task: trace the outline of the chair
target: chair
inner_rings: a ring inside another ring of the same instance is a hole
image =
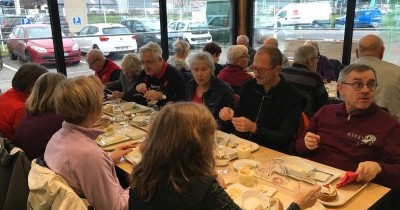
[[[44,160],[36,159],[32,161],[31,170],[28,177],[29,194],[28,199],[28,210],[43,210],[47,209],[58,210],[86,210],[91,208],[88,203],[84,201],[86,199],[81,199],[74,191],[66,182],[62,177],[56,174],[48,168],[41,165],[45,165]]]

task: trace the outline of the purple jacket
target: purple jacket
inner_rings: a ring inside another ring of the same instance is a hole
[[[356,171],[359,163],[365,161],[374,161],[381,164],[382,170],[373,181],[379,184],[392,188],[400,188],[400,180],[393,177],[400,177],[400,123],[392,116],[388,113],[384,111],[374,103],[368,109],[351,114],[348,114],[343,103],[341,104],[327,105],[322,107],[311,119],[310,126],[307,131],[320,135],[320,140],[319,147],[314,150],[309,150],[305,147],[304,140],[305,133],[298,138],[296,144],[296,149],[299,155],[307,157],[314,161],[344,170],[349,171]]]
[[[128,189],[123,189],[120,185],[116,173],[113,162],[109,156],[96,144],[95,139],[102,132],[97,130],[84,128],[79,126],[64,122],[61,129],[55,133],[48,143],[45,151],[44,158],[49,168],[59,175],[63,177],[76,193],[80,196],[85,196],[93,207],[97,210],[113,210],[128,209],[128,205],[129,193]]]

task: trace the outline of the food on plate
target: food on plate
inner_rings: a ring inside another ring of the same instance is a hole
[[[104,111],[104,112],[111,113],[113,112],[113,108],[112,108],[111,104],[107,104],[103,107]]]
[[[107,127],[103,130],[107,133],[111,133],[114,132],[114,129],[110,126]]]
[[[278,199],[280,198],[270,198],[269,203],[270,201],[270,210],[283,210],[283,206],[280,200]]]
[[[321,186],[321,192],[318,198],[320,200],[326,202],[331,202],[336,200],[338,196],[337,194],[337,190],[335,186],[327,184]]]
[[[236,201],[234,200],[238,200],[242,192],[243,191],[237,188],[231,187],[229,188],[227,188],[226,191],[228,194],[232,199],[232,200]]]
[[[302,172],[304,173],[309,171],[307,170],[303,167],[298,165],[290,164],[285,164],[286,167],[298,172]]]
[[[238,173],[239,179],[239,183],[247,187],[253,187],[255,183],[255,179],[256,179],[254,170],[252,170],[253,166],[251,165],[252,166],[247,165],[243,165],[239,170]]]
[[[132,113],[129,111],[124,111],[124,113],[123,114],[128,117],[131,117]]]

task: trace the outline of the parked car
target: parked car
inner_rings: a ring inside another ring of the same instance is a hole
[[[133,19],[129,18],[124,20],[123,21],[122,19],[121,24],[127,27],[131,32],[135,34],[138,48],[142,47],[142,46],[151,41],[152,41],[159,44],[161,43],[160,26],[160,21],[158,20],[144,19]]]
[[[79,45],[82,52],[86,53],[92,49],[98,49],[102,51],[106,56],[112,53],[124,53],[133,52],[137,50],[137,44],[135,35],[132,35],[128,28],[123,25],[119,24],[107,23],[100,23],[98,24],[91,24],[87,25],[83,28],[77,33],[78,36],[74,39]]]
[[[208,27],[214,40],[214,41],[229,42],[230,31],[229,16],[227,15],[209,15],[208,17],[207,15]]]
[[[212,37],[207,26],[204,22],[201,22],[193,20],[182,20],[178,21],[174,21],[168,24],[169,34],[169,35],[174,36],[180,36],[192,46],[195,45],[203,45],[212,42]]]
[[[92,6],[94,7],[89,7],[88,10],[88,14],[92,14],[93,15],[106,13],[107,14],[113,15],[117,14],[115,9],[109,8],[107,8],[103,6],[99,7],[100,6]]]
[[[11,32],[14,27],[14,26],[22,24],[22,19],[27,18],[28,18],[27,16],[23,15],[0,15],[0,25],[2,25],[1,30],[3,38],[7,38],[7,37]]]
[[[33,18],[32,23],[50,24],[50,16],[47,14],[38,14]],[[68,35],[69,33],[69,26],[68,21],[67,21],[65,16],[59,16],[60,20],[60,24],[62,32]]]
[[[15,5],[14,0],[0,0],[0,5],[7,6],[14,6]]]
[[[374,9],[364,9],[356,11],[355,10],[354,24],[354,28],[376,28],[382,25],[382,13],[380,9],[376,8]],[[336,18],[335,21],[335,27],[344,27],[346,22],[346,16],[341,16],[343,17]]]
[[[18,25],[14,27],[7,41],[7,46],[11,60],[15,60],[19,58],[24,61],[32,62],[46,65],[47,64],[56,64],[53,42],[52,38],[51,26],[47,24],[29,24],[27,25]],[[63,38],[64,55],[66,63],[78,64],[80,61],[80,49],[78,44],[74,42],[71,38]],[[46,38],[44,39],[37,39],[39,38]]]

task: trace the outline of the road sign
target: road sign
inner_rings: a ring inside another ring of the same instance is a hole
[[[21,21],[22,26],[23,25],[27,24],[31,24],[31,19],[29,18],[22,18]]]
[[[81,17],[73,17],[73,24],[76,25],[81,25],[82,24],[81,19]]]

